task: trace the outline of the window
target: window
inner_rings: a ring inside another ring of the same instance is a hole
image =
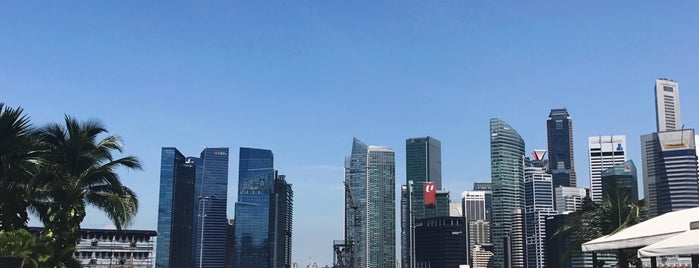
[[[664,86],[663,89],[664,91],[669,92],[673,92],[673,88],[672,87]]]

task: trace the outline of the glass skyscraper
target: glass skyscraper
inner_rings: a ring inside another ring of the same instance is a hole
[[[549,163],[549,171],[553,176],[553,183],[554,187],[562,186],[571,187],[576,187],[576,175],[574,167],[573,132],[572,118],[564,107],[563,109],[552,109],[547,120],[547,132]]]
[[[438,207],[435,209],[426,209],[424,203],[424,193],[423,189],[425,182],[434,182],[437,190],[441,189],[442,182],[441,167],[441,143],[439,140],[429,137],[413,138],[406,139],[406,186],[412,180],[413,186],[412,196],[405,195],[401,198],[408,198],[412,204],[407,207],[406,213],[400,216],[405,219],[407,231],[401,231],[402,259],[402,265],[406,267],[410,267],[410,263],[412,251],[410,241],[412,241],[410,229],[411,222],[408,218],[412,212],[413,221],[429,217],[448,216],[448,212],[445,214],[441,212],[449,208]],[[437,206],[441,205],[438,202]]]
[[[193,267],[198,267],[202,268],[207,267],[224,267],[225,263],[226,249],[226,230],[228,225],[227,212],[227,201],[229,148],[206,148],[201,153],[199,159],[195,159],[196,167],[195,202],[195,218],[194,225],[195,234],[193,239],[194,243],[194,254],[195,258]]]
[[[490,131],[492,191],[493,200],[492,209],[492,241],[494,245],[494,263],[496,267],[503,267],[504,255],[504,242],[508,235],[512,230],[512,213],[514,209],[524,209],[524,164],[525,142],[517,132],[513,128],[503,121],[493,117],[490,121]],[[519,242],[524,238],[517,238]]]
[[[546,219],[557,214],[554,208],[552,181],[552,176],[539,167],[527,167],[525,170],[525,233],[526,255],[527,267],[545,267],[547,258],[545,249],[546,241],[546,233],[545,229]]]
[[[168,268],[191,267],[193,257],[192,253],[193,247],[192,239],[193,237],[194,199],[195,167],[193,159],[184,157],[176,148],[166,147],[161,149],[161,160],[160,183],[158,217],[158,241],[156,249],[156,268]]]
[[[345,161],[345,242],[352,244],[351,267],[386,268],[394,268],[396,259],[395,236],[395,152],[390,148],[378,146],[368,146],[355,138],[353,142],[352,153]]]
[[[274,158],[272,151],[264,149],[246,148],[240,148],[238,191],[238,201],[235,205],[235,238],[234,267],[289,267],[291,263],[291,236],[292,232],[293,194],[290,184],[286,183],[285,176],[277,174],[273,167]]]

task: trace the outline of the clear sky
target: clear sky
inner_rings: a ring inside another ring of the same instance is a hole
[[[653,86],[655,78],[666,77],[679,81],[682,118],[688,128],[699,128],[699,75],[699,1],[533,1],[284,1],[259,3],[255,1],[111,1],[79,1],[63,2],[6,1],[0,9],[0,101],[14,107],[22,106],[37,125],[61,120],[64,114],[101,120],[112,133],[124,138],[126,153],[141,157],[145,171],[121,173],[125,184],[135,190],[142,203],[133,229],[156,229],[158,200],[160,147],[175,146],[186,155],[197,156],[204,147],[230,146],[229,214],[231,218],[237,189],[238,147],[254,147],[274,150],[276,167],[294,185],[295,199],[293,260],[302,265],[312,262],[331,265],[331,240],[343,238],[343,158],[350,154],[353,136],[369,144],[390,146],[396,150],[396,188],[405,181],[405,138],[430,135],[442,141],[443,182],[455,200],[477,180],[490,181],[488,118],[499,117],[518,130],[526,141],[527,151],[546,147],[545,121],[551,108],[567,107],[573,118],[576,169],[580,186],[590,185],[586,155],[588,135],[627,134],[629,156],[640,166],[640,135],[655,131]],[[109,226],[106,216],[91,211],[82,226],[99,228]]]

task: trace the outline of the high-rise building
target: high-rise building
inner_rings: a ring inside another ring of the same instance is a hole
[[[488,268],[493,267],[491,263],[493,256],[493,245],[475,245],[471,253],[473,268]]]
[[[518,268],[522,268],[526,267],[526,261],[525,254],[526,250],[525,239],[525,229],[524,214],[522,209],[513,209],[511,213],[511,230],[508,235],[509,243],[509,252],[507,260],[510,265],[505,267]]]
[[[228,223],[227,207],[228,168],[229,148],[221,148],[205,148],[201,153],[199,158],[193,159],[196,164],[195,199],[194,236],[194,267],[200,268],[209,267],[225,267],[226,245],[226,231]]]
[[[463,217],[463,211],[461,202],[450,202],[450,209],[449,216],[452,217]]]
[[[235,205],[235,238],[234,267],[287,267],[291,265],[291,250],[293,203],[293,192],[284,175],[279,175],[273,166],[274,159],[272,151],[263,149],[247,148],[240,148],[239,162],[238,199]]]
[[[573,134],[572,119],[565,107],[563,109],[552,109],[547,120],[547,133],[549,160],[549,171],[553,176],[553,183],[554,187],[561,186],[576,187],[576,175],[574,165]]]
[[[466,241],[465,224],[464,218],[460,217],[436,217],[417,220],[415,227],[415,242],[416,248],[415,267],[458,267],[466,264],[467,259],[465,254],[467,245]]]
[[[468,241],[467,254],[472,250],[474,245],[491,244],[490,237],[490,223],[486,221],[486,207],[485,203],[486,191],[464,191],[462,194],[462,207],[464,218],[468,227],[467,232],[470,235],[467,237]]]
[[[395,154],[393,150],[387,147],[367,145],[355,138],[353,142],[352,155],[345,160],[345,241],[352,244],[351,267],[393,268],[395,263]]]
[[[582,208],[582,204],[584,199],[587,195],[585,188],[569,187],[560,186],[554,189],[555,208],[558,214],[562,214],[567,213],[578,211]]]
[[[193,267],[193,242],[194,232],[193,225],[195,221],[195,190],[196,170],[195,157],[186,157],[173,147],[163,147],[161,151],[161,161],[160,184],[158,218],[158,231],[159,237],[156,249],[156,267]]]
[[[612,191],[624,191],[630,197],[632,202],[637,202],[639,199],[638,193],[637,170],[632,160],[628,160],[622,164],[616,165],[604,171],[601,176],[602,184],[602,192],[603,196],[607,196]]]
[[[492,232],[492,240],[494,244],[494,265],[497,267],[503,267],[505,256],[504,242],[506,237],[511,233],[513,220],[512,215],[513,209],[524,209],[524,173],[523,175],[525,145],[524,141],[518,133],[513,128],[503,121],[493,117],[490,121],[491,166],[492,186],[492,220],[491,224]],[[523,262],[523,253],[521,259]]]
[[[655,216],[674,211],[699,206],[699,189],[696,144],[694,129],[679,130],[660,132],[642,135],[641,140],[643,164],[644,189],[649,211],[649,216]]]
[[[546,237],[545,226],[547,218],[557,214],[554,208],[552,186],[552,175],[545,172],[543,168],[533,167],[529,167],[525,169],[525,231],[526,257],[527,267],[533,267],[537,268],[546,266],[546,253],[545,249],[546,243]]]
[[[625,135],[614,135],[610,136],[592,136],[588,138],[588,148],[590,183],[590,196],[593,201],[598,201],[602,200],[602,190],[601,173],[605,170],[615,165],[624,163],[627,159],[626,146],[626,139]]]
[[[157,267],[221,267],[225,266],[227,219],[226,215],[228,160],[228,148],[207,148],[202,151],[199,158],[193,157],[184,157],[177,149],[165,146],[162,150],[161,165],[161,181],[158,230],[162,238],[158,244]]]
[[[679,95],[679,84],[675,81],[664,78],[660,78],[655,80],[655,101],[657,132],[662,132],[666,131],[679,130],[682,126],[680,114]]]
[[[492,184],[489,182],[475,182],[474,184],[473,191],[483,191],[485,194],[485,198],[486,216],[485,220],[489,222],[492,222]]]
[[[437,200],[437,205],[436,209],[426,208],[423,202],[424,197],[423,188],[426,182],[434,182],[437,190],[441,190],[442,183],[441,166],[441,142],[435,138],[429,137],[412,138],[406,139],[406,186],[412,181],[413,185],[412,196],[405,196],[411,201],[411,205],[407,206],[408,212],[403,216],[408,217],[411,213],[413,218],[412,225],[415,220],[431,217],[444,216],[448,216],[448,214],[438,213],[445,209],[439,207],[441,200]],[[401,256],[401,262],[404,267],[410,267],[412,241],[411,232],[405,232],[401,231],[401,252],[407,254]],[[407,218],[408,230],[410,227],[411,221]]]

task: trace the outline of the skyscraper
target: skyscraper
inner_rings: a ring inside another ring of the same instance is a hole
[[[415,241],[416,249],[415,267],[459,267],[459,265],[466,264],[467,258],[465,254],[467,245],[466,241],[465,224],[464,218],[460,217],[436,217],[432,218],[427,218],[416,221]]]
[[[492,222],[492,183],[490,182],[475,182],[474,185],[473,190],[476,191],[483,191],[485,194],[485,198],[486,216],[485,220],[489,222]]]
[[[655,80],[655,101],[656,117],[657,131],[659,132],[675,130],[679,130],[682,126],[680,114],[679,95],[679,84],[675,81],[664,78],[660,78]]]
[[[404,196],[410,200],[412,204],[407,207],[407,214],[401,216],[408,217],[412,212],[413,221],[429,217],[444,216],[448,215],[442,215],[433,209],[427,209],[423,203],[424,194],[422,190],[426,182],[434,182],[437,190],[441,189],[442,182],[441,169],[441,142],[435,138],[429,137],[412,138],[406,139],[406,186],[412,180],[413,186],[412,196]],[[401,252],[407,254],[402,256],[401,262],[403,266],[410,267],[411,253],[412,255],[411,244],[411,232],[401,232],[401,245],[408,248],[401,248]],[[411,223],[409,219],[406,220],[408,230]]]
[[[202,151],[199,159],[193,159],[197,166],[195,186],[195,215],[193,224],[195,232],[195,236],[193,237],[195,262],[193,267],[221,267],[225,266],[226,247],[226,231],[228,223],[227,210],[228,162],[229,148],[207,148]]]
[[[238,192],[238,201],[235,205],[235,246],[234,259],[235,267],[287,267],[291,265],[291,240],[293,204],[293,191],[283,175],[279,175],[273,168],[274,157],[270,150],[250,148],[240,148]]]
[[[491,224],[492,232],[492,241],[494,245],[494,264],[498,267],[503,267],[504,261],[504,240],[512,230],[512,224],[513,220],[512,215],[513,209],[524,209],[524,173],[523,175],[525,145],[524,141],[521,137],[513,128],[503,121],[494,117],[490,121],[491,168],[493,200],[492,209],[492,220]]]
[[[352,155],[345,160],[345,241],[352,244],[351,267],[390,268],[395,267],[395,154],[391,148],[367,145],[355,138],[353,142]]]
[[[588,148],[590,183],[590,196],[593,201],[598,201],[602,200],[602,190],[601,173],[605,170],[615,165],[624,163],[627,159],[626,148],[626,139],[625,135],[614,135],[610,136],[592,136],[588,138]]]
[[[558,214],[563,214],[578,211],[582,208],[583,199],[586,197],[586,189],[584,188],[560,186],[554,189],[555,208]]]
[[[161,163],[158,220],[158,241],[156,251],[156,268],[168,268],[191,267],[193,258],[192,251],[194,208],[194,199],[195,167],[192,159],[184,157],[177,149],[170,147],[164,147],[161,151]]]
[[[527,267],[546,267],[546,253],[545,249],[546,241],[546,235],[545,226],[547,218],[557,214],[554,209],[552,185],[552,175],[544,172],[543,168],[535,167],[527,167],[525,170],[525,233],[526,255]]]
[[[612,191],[625,191],[631,199],[632,202],[637,202],[639,197],[638,193],[637,170],[632,160],[628,160],[622,164],[616,165],[606,170],[602,174],[602,192],[604,197]]]
[[[563,109],[552,109],[547,120],[547,133],[549,160],[549,170],[553,175],[553,183],[554,187],[561,186],[576,187],[576,175],[574,165],[573,134],[572,119],[565,107]]]
[[[509,243],[509,249],[508,256],[509,266],[504,267],[518,268],[522,268],[527,267],[526,264],[525,254],[526,250],[524,213],[522,209],[513,209],[511,213],[511,229],[508,235]]]
[[[468,239],[467,255],[469,255],[473,249],[474,245],[481,245],[485,243],[490,244],[490,223],[486,221],[486,207],[485,203],[486,191],[464,191],[462,194],[462,208],[465,221],[467,233],[469,234]]]
[[[644,189],[649,211],[649,216],[656,216],[669,212],[699,206],[699,192],[697,158],[694,129],[685,129],[683,130],[670,131],[647,134],[641,136],[642,155],[643,161]]]

